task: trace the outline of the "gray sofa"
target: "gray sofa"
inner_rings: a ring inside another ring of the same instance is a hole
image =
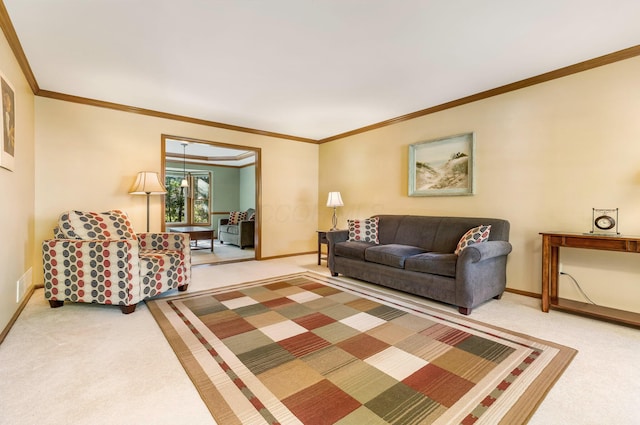
[[[460,313],[468,315],[474,307],[492,298],[500,299],[505,289],[507,255],[513,250],[509,240],[510,223],[506,220],[491,218],[446,217],[399,215],[379,215],[378,232],[379,244],[349,240],[348,230],[331,231],[326,234],[329,244],[328,265],[333,276],[340,274],[457,306]],[[480,225],[492,225],[488,241],[467,246],[457,256],[454,252],[461,237],[469,230]]]
[[[238,246],[242,249],[254,246],[255,224],[255,220],[248,220],[256,210],[251,208],[246,211],[246,220],[241,221],[236,224],[229,224],[229,218],[218,219],[218,239],[221,244],[226,243],[232,244]]]

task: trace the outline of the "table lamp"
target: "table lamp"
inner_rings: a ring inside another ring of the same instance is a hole
[[[340,206],[344,206],[341,196],[340,192],[329,192],[327,203],[327,207],[333,207],[333,212],[332,221],[333,227],[329,230],[333,231],[337,230],[337,216],[336,209]]]

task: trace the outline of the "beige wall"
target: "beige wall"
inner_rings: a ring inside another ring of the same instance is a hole
[[[318,157],[318,145],[243,133],[49,99],[36,97],[36,215],[35,237],[37,246],[42,240],[52,236],[52,229],[61,211],[72,209],[102,211],[117,208],[127,211],[136,229],[143,231],[146,225],[146,203],[144,197],[128,195],[128,191],[139,170],[161,171],[161,134],[167,134],[217,142],[261,148],[262,213],[261,218],[262,258],[310,251],[314,249],[315,228],[317,223]],[[160,230],[160,197],[151,197],[151,231]],[[35,282],[42,282],[42,274],[40,270],[34,277]]]
[[[495,216],[510,220],[513,250],[508,263],[508,288],[540,293],[541,267],[541,247],[539,231],[585,232],[591,229],[592,208],[620,208],[620,231],[629,235],[640,235],[640,77],[640,57],[621,62],[409,121],[321,145],[320,158],[319,210],[321,227],[330,227],[331,209],[323,207],[328,191],[341,191],[345,206],[338,209],[340,227],[345,228],[347,218],[362,218],[378,213],[472,216]],[[476,195],[461,197],[408,197],[408,144],[470,131],[476,132]],[[573,275],[596,303],[640,312],[640,255],[579,250],[562,250],[561,255],[564,271]],[[580,299],[569,278],[565,276],[561,278],[561,296]]]
[[[505,217],[511,221],[513,250],[508,265],[508,287],[533,292],[540,292],[540,231],[556,230],[582,232],[590,229],[591,207],[619,207],[622,233],[640,235],[640,119],[640,78],[640,57],[319,146],[264,136],[248,134],[36,97],[35,100],[4,37],[0,37],[0,70],[16,89],[17,147],[14,172],[0,169],[0,189],[4,193],[0,215],[0,330],[17,310],[16,281],[32,269],[34,284],[42,283],[40,242],[50,236],[59,212],[70,208],[97,210],[121,208],[129,212],[136,228],[144,229],[146,214],[144,198],[126,194],[138,170],[160,171],[161,133],[262,148],[262,257],[269,257],[314,250],[316,227],[329,228],[332,210],[325,207],[327,191],[341,190],[346,206],[337,210],[342,228],[347,217],[364,217],[377,213],[443,214]],[[476,132],[477,193],[470,197],[407,197],[408,144],[467,131]],[[640,312],[640,263],[636,254],[563,250],[564,271],[571,273],[597,303]],[[152,198],[152,230],[160,229],[160,198]],[[580,299],[568,278],[562,277],[563,296]]]
[[[1,239],[0,246],[0,332],[4,329],[17,309],[20,303],[16,301],[17,291],[17,281],[24,275],[29,286],[32,282],[28,278],[33,262],[34,226],[34,97],[26,80],[4,36],[0,34],[0,71],[6,80],[13,86],[16,106],[15,115],[16,120],[15,131],[15,160],[13,172],[0,168],[0,230]]]

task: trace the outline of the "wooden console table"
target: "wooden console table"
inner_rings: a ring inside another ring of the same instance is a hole
[[[640,314],[632,312],[610,308],[572,300],[558,298],[559,256],[559,247],[565,247],[611,251],[640,253],[640,237],[608,236],[573,233],[550,232],[548,233],[540,233],[542,237],[542,312],[548,312],[550,308],[579,314],[609,321],[617,322],[636,327],[640,327]]]

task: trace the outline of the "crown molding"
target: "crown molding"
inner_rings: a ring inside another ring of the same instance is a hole
[[[184,159],[192,160],[193,161],[212,162],[217,161],[224,162],[228,162],[237,161],[251,157],[255,155],[253,152],[249,152],[234,156],[207,156],[187,154],[177,153],[167,153],[166,156],[168,160],[174,160],[181,161]],[[198,163],[200,162],[193,162]]]
[[[640,56],[640,44],[632,47],[562,68],[502,86],[455,100],[394,118],[326,138],[318,140],[319,145],[325,143],[363,133],[395,124],[474,102],[521,89],[567,76],[634,57]]]
[[[40,89],[22,47],[9,16],[4,3],[0,0],[0,25],[15,56],[34,94],[38,96],[116,110],[195,124],[235,131],[308,143],[321,144],[341,139],[417,118],[510,92],[620,61],[640,56],[640,45],[634,46],[529,78],[431,107],[318,140],[239,126],[185,116],[93,99]]]
[[[8,14],[8,12],[2,0],[0,0],[0,25],[11,49],[12,50],[21,69],[33,93],[36,94],[40,89],[25,54],[13,25]]]
[[[45,90],[40,90],[36,95],[38,96],[93,106],[133,113],[200,125],[253,134],[315,144],[316,140],[295,136],[228,124],[196,118],[153,110],[99,100],[66,94]]]

